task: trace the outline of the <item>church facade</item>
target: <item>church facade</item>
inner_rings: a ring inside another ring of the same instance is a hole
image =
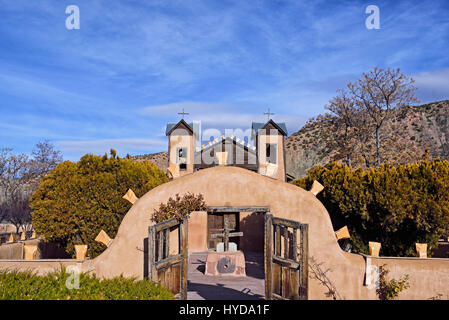
[[[252,122],[251,137],[246,141],[235,136],[222,136],[199,146],[195,146],[195,143],[199,138],[193,123],[188,123],[183,119],[176,123],[167,123],[166,133],[169,143],[168,149],[169,161],[168,173],[171,178],[177,178],[204,169],[216,166],[234,166],[242,168],[282,181],[287,181],[289,178],[286,173],[285,160],[285,139],[287,135],[287,129],[285,123],[277,123],[270,119],[265,123]]]

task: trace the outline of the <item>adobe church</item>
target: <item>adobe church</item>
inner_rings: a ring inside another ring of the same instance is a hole
[[[201,147],[195,147],[195,143],[199,138],[199,133],[194,128],[194,123],[188,123],[183,119],[176,123],[168,123],[166,129],[166,133],[169,142],[168,148],[169,162],[168,173],[171,178],[177,178],[204,169],[216,166],[234,166],[242,168],[282,181],[292,180],[292,177],[286,175],[284,142],[287,135],[287,129],[285,123],[277,123],[271,119],[264,123],[253,122],[251,128],[251,135],[250,139],[253,143],[244,140],[234,136],[227,137],[223,135],[219,138],[209,141],[207,145],[201,143]]]

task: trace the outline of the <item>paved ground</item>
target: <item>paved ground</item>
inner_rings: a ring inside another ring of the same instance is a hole
[[[246,267],[246,277],[218,276],[208,276],[204,275],[207,252],[206,253],[192,254],[189,257],[188,280],[188,292],[187,296],[188,300],[257,300],[264,299],[264,275],[263,254],[255,253],[245,253]]]

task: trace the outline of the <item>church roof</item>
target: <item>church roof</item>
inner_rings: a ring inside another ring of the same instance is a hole
[[[281,133],[282,134],[286,136],[287,136],[287,128],[285,123],[277,123],[270,119],[269,121],[265,123],[253,122],[252,125],[252,130],[254,134],[257,134],[258,131],[264,128],[267,124],[271,122],[274,126],[278,128]]]
[[[208,150],[219,144],[223,143],[223,141],[227,142],[231,142],[243,148],[249,152],[255,154],[256,154],[255,150],[254,150],[249,147],[251,145],[248,143],[244,143],[244,140],[243,140],[237,139],[239,140],[238,142],[236,137],[223,137],[222,135],[221,139],[216,139],[219,141],[214,141],[213,143],[209,144],[203,148],[200,148],[200,150],[196,152],[203,152]]]
[[[201,130],[200,127],[201,125],[199,121],[195,121],[187,123],[182,119],[178,122],[171,122],[167,123],[166,127],[166,131],[165,133],[167,136],[171,134],[172,131],[176,128],[178,124],[182,123],[187,126],[193,133],[195,137],[195,139],[198,139],[199,138],[199,134]]]

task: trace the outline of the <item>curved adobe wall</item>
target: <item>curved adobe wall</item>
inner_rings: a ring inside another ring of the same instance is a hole
[[[311,193],[293,185],[260,175],[247,170],[235,167],[214,167],[190,174],[159,186],[146,194],[134,204],[122,221],[116,237],[110,247],[93,261],[83,263],[85,271],[90,270],[103,277],[122,275],[143,278],[144,259],[143,244],[148,232],[148,226],[152,224],[150,218],[153,211],[161,203],[165,203],[169,197],[189,191],[203,194],[208,206],[268,206],[273,215],[309,224],[309,257],[313,257],[321,266],[323,270],[329,269],[328,276],[344,299],[377,299],[375,289],[364,286],[365,272],[365,260],[363,256],[344,252],[338,245],[327,211],[320,201]],[[394,278],[398,278],[407,273],[410,277],[410,289],[402,293],[400,299],[427,299],[441,293],[445,299],[449,299],[449,259],[372,258],[372,266],[387,264]],[[325,295],[327,291],[325,287],[314,279],[309,279],[309,299],[330,299]]]
[[[350,292],[347,298],[367,298],[367,292],[363,284],[365,262],[363,257],[346,253],[341,250],[337,243],[331,223],[326,210],[319,200],[311,193],[293,185],[266,177],[241,168],[231,167],[212,167],[177,179],[157,187],[146,194],[134,204],[123,220],[116,237],[110,247],[98,257],[92,261],[89,270],[93,269],[99,276],[110,277],[122,274],[128,276],[143,277],[143,241],[147,237],[148,227],[151,223],[150,218],[153,211],[160,203],[165,203],[169,197],[177,193],[182,194],[188,191],[203,194],[208,206],[268,206],[273,215],[295,220],[309,224],[309,256],[313,257],[319,262],[323,262],[323,268],[332,268],[330,276],[338,288],[347,287]],[[324,287],[310,280],[310,298],[324,298]]]

